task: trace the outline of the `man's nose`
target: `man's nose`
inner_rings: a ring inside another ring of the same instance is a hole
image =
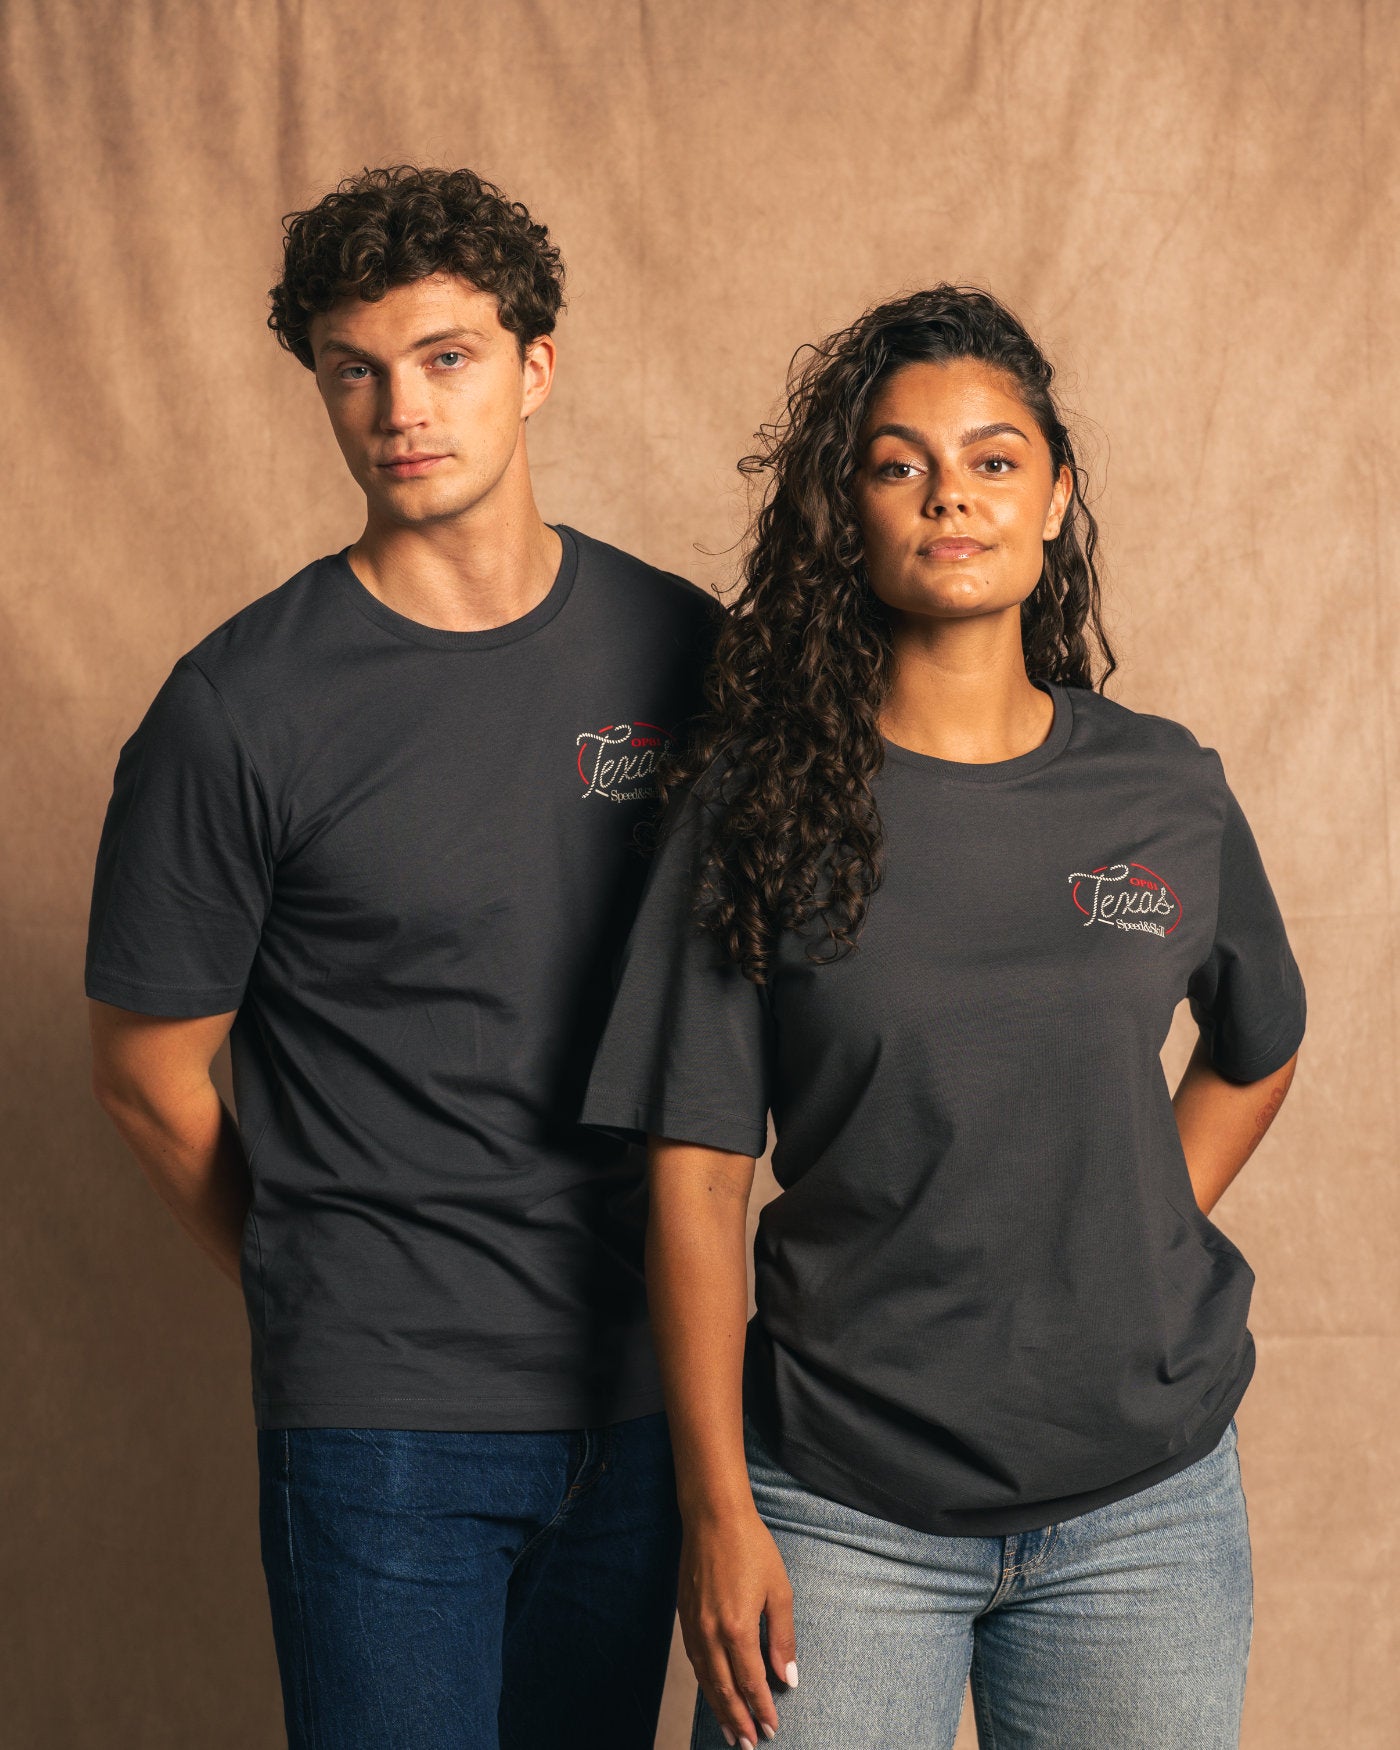
[[[400,430],[427,423],[427,398],[425,389],[417,372],[387,372],[382,381],[380,418],[384,429]]]

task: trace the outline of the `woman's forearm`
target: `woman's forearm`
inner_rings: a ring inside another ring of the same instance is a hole
[[[776,1735],[778,1722],[760,1638],[760,1619],[768,1625],[767,1661],[775,1679],[791,1687],[797,1680],[792,1591],[777,1546],[755,1507],[747,1473],[742,1424],[742,1363],[747,1316],[746,1219],[754,1167],[753,1158],[652,1137],[647,1255],[648,1302],[663,1379],[684,1532],[678,1578],[678,1602],[683,1638],[702,1692],[730,1744],[753,1746]]]
[[[1247,1084],[1232,1083],[1211,1068],[1203,1041],[1197,1046],[1172,1100],[1196,1202],[1207,1215],[1250,1157],[1280,1109],[1296,1068],[1297,1054],[1271,1075]]]
[[[747,1318],[746,1217],[755,1164],[751,1157],[652,1137],[650,1144],[650,1205],[646,1265],[650,1316],[659,1358],[676,1461],[679,1501],[687,1520],[753,1510],[744,1457],[742,1423],[742,1361]]]

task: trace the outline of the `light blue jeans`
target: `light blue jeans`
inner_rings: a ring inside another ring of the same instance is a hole
[[[775,1686],[779,1745],[802,1750],[948,1750],[956,1735],[969,1671],[981,1750],[1237,1750],[1252,1623],[1252,1575],[1247,1517],[1233,1421],[1213,1452],[1175,1475],[1123,1500],[1038,1530],[1002,1537],[928,1535],[839,1504],[806,1488],[778,1464],[749,1423],[745,1443],[755,1503],[783,1555],[794,1592],[799,1687]],[[727,1750],[718,1725],[702,1696],[697,1702],[692,1750]]]

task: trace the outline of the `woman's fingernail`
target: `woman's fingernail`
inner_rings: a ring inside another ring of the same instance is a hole
[[[728,1727],[722,1725],[721,1730],[727,1744],[732,1748],[736,1743],[735,1736]]]
[[[765,1722],[760,1722],[760,1728],[765,1738],[770,1741],[776,1737],[776,1731]]]
[[[784,1680],[790,1688],[798,1687],[798,1670],[795,1661],[789,1661],[784,1671]]]
[[[745,1736],[739,1739],[740,1750],[756,1750],[756,1746]]]

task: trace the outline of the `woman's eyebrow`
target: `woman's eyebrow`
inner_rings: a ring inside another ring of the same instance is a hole
[[[882,436],[893,436],[928,449],[928,441],[925,435],[916,428],[898,423],[885,423],[874,429],[865,441],[869,443]]]
[[[1022,438],[1026,442],[1030,441],[1024,432],[1010,422],[997,422],[965,430],[960,439],[961,446],[966,447],[987,438],[1000,435],[1011,434]]]
[[[961,447],[967,447],[981,440],[1000,435],[1016,435],[1026,442],[1030,441],[1023,431],[1010,422],[996,422],[968,429],[961,434],[959,441]],[[928,437],[917,428],[900,423],[888,422],[877,427],[868,435],[867,444],[882,436],[893,436],[927,449],[931,448]]]

